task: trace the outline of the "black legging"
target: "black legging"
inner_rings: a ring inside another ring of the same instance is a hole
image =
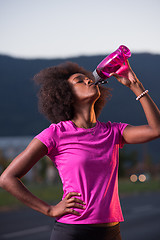
[[[50,240],[123,240],[121,239],[120,228],[120,224],[110,227],[100,227],[90,226],[83,224],[84,225],[78,224],[67,224],[56,222],[55,223],[51,236]]]

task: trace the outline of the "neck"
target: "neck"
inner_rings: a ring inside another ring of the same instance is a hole
[[[94,105],[90,106],[84,106],[80,107],[80,106],[75,109],[76,114],[75,115],[73,119],[72,120],[72,121],[77,127],[82,128],[91,128],[95,126],[96,122],[96,117],[94,109]]]

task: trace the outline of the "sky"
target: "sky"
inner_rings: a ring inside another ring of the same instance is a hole
[[[115,50],[122,44],[128,46],[132,52],[147,52],[156,54],[160,54],[160,0],[70,0],[0,0],[0,54],[23,58],[61,58],[78,56],[83,55],[87,55],[108,54]]]

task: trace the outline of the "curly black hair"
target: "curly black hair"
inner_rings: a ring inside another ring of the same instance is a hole
[[[77,64],[72,62],[66,62],[55,66],[54,66],[41,70],[39,73],[35,75],[33,79],[36,83],[40,85],[38,96],[39,100],[39,109],[42,114],[44,114],[47,119],[53,123],[57,123],[63,121],[70,120],[74,118],[74,96],[72,92],[71,86],[69,84],[68,80],[70,76],[76,73],[80,73],[86,76],[91,79],[93,79],[93,74]],[[110,89],[102,86],[99,86],[100,91],[101,95],[95,104],[95,113],[97,118],[99,116],[102,109],[106,102],[107,98],[111,96]]]

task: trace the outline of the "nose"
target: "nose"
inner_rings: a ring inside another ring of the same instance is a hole
[[[94,82],[93,81],[93,80],[87,78],[86,80],[85,78],[85,82],[88,86],[89,85]]]

